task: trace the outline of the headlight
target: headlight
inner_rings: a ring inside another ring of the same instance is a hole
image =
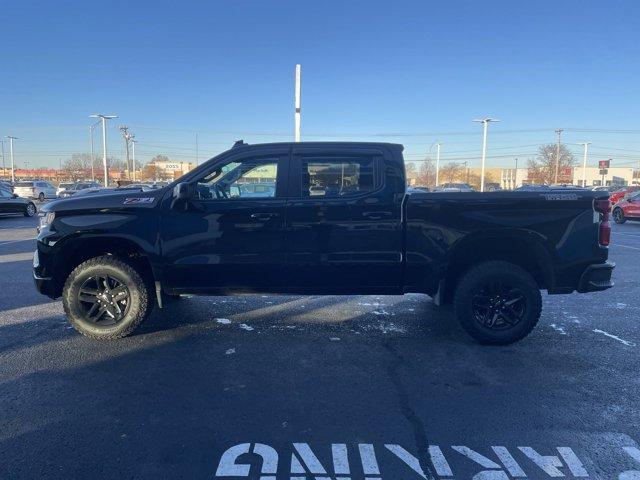
[[[50,226],[53,221],[55,217],[55,212],[49,212],[45,214],[46,213],[42,212],[39,214],[40,218],[40,224],[39,222],[40,228],[42,228],[48,226]]]

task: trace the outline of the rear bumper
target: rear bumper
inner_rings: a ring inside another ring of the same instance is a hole
[[[614,286],[614,284],[611,279],[612,273],[615,265],[612,261],[599,264],[593,264],[586,267],[580,278],[577,291],[581,293],[605,290]]]

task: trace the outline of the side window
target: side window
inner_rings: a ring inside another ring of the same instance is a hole
[[[201,200],[231,199],[264,198],[275,198],[278,164],[278,159],[245,159],[228,163],[218,167],[197,182],[197,194]]]
[[[10,198],[11,196],[10,192],[9,191],[4,189],[5,188],[0,188],[0,198]]]
[[[374,170],[375,163],[373,157],[312,157],[304,156],[302,160],[302,197],[341,197],[370,192],[376,188]]]

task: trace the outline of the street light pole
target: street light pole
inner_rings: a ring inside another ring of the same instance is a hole
[[[585,142],[580,144],[583,145],[584,149],[583,165],[582,174],[582,186],[586,188],[586,170],[588,154],[588,145],[590,145],[590,142]]]
[[[295,74],[294,107],[294,142],[301,142],[301,65],[296,63],[295,70]]]
[[[2,149],[2,169],[3,167],[2,174],[3,179],[6,171],[5,162],[5,161],[4,140],[2,139],[0,142]]]
[[[104,181],[104,187],[106,188],[108,185],[107,153],[106,134],[106,120],[117,118],[117,115],[111,115],[95,114],[90,116],[90,118],[100,118],[102,125],[103,154],[103,159]]]
[[[90,141],[91,155],[91,171],[92,181],[95,181],[94,162],[95,164],[94,144],[93,135],[93,131],[100,123],[100,121],[97,122],[89,126]]]
[[[495,119],[488,117],[481,119],[474,119],[474,122],[478,122],[483,124],[483,137],[482,158],[481,167],[480,192],[484,192],[485,167],[486,159],[487,136],[488,128],[488,124],[491,122],[499,122],[499,119]]]
[[[17,137],[11,136],[7,136],[5,137],[9,139],[10,147],[10,151],[11,171],[11,175],[12,183],[15,183],[14,161],[14,157],[13,142],[15,140],[19,138]]]
[[[436,188],[439,184],[439,169],[440,157],[441,147],[442,143],[437,143],[436,165],[435,184]]]
[[[136,170],[135,151],[135,147],[136,141],[134,137],[136,136],[132,135],[131,134],[131,138],[132,158],[133,176],[133,180],[135,183],[136,177]]]
[[[555,130],[556,135],[557,134],[558,138],[556,148],[556,160],[555,171],[554,184],[558,184],[558,178],[560,159],[561,133],[562,135],[563,129],[560,128]]]

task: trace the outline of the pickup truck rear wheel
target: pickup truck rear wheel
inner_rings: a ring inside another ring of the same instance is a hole
[[[132,266],[113,256],[106,255],[87,260],[75,268],[66,280],[62,296],[64,309],[70,322],[77,331],[84,335],[97,340],[109,340],[128,336],[151,312],[152,303],[149,299],[148,289],[143,279]]]
[[[479,264],[472,268],[462,277],[455,292],[454,301],[455,315],[466,332],[477,341],[484,344],[504,345],[516,342],[528,335],[538,322],[541,311],[541,295],[538,285],[529,273],[517,265],[503,261],[490,261]]]

